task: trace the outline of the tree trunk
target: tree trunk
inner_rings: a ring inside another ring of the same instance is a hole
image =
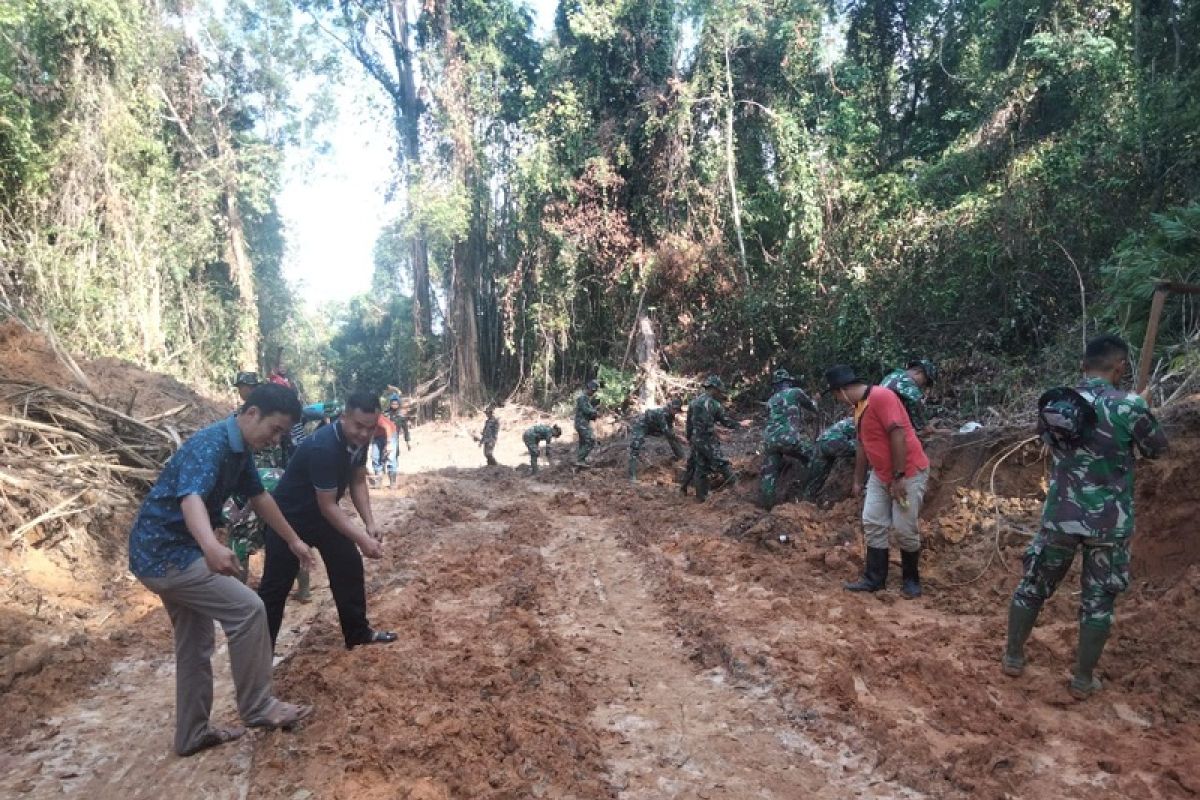
[[[656,336],[650,318],[643,314],[638,319],[638,337],[636,355],[637,364],[642,376],[642,383],[640,395],[640,401],[643,408],[655,407],[659,404],[658,367],[658,352]]]
[[[743,232],[739,197],[737,187],[734,135],[734,99],[730,57],[731,42],[726,37],[725,46],[725,71],[727,94],[726,123],[726,135],[725,139],[726,151],[727,178],[731,200],[731,210],[736,233],[741,271],[739,277],[743,286],[749,286],[749,277]]]
[[[409,199],[417,192],[418,165],[420,160],[420,143],[419,126],[422,104],[416,92],[408,14],[408,0],[391,0],[389,18],[392,55],[397,75],[396,86],[398,90],[392,101],[396,104],[395,124],[399,145],[400,160]],[[412,274],[413,295],[411,307],[414,341],[418,356],[417,379],[424,380],[431,376],[433,351],[432,304],[427,240],[423,229],[418,229],[411,241],[410,267]],[[435,404],[430,413],[437,413]]]
[[[486,246],[487,218],[483,207],[489,200],[486,178],[480,174],[474,148],[472,112],[467,101],[467,80],[464,61],[450,17],[448,1],[442,0],[437,6],[444,62],[440,101],[446,110],[451,151],[451,172],[472,198],[472,210],[467,239],[453,244],[447,320],[452,370],[450,384],[456,413],[471,412],[482,403],[479,327],[476,314],[478,288]]]

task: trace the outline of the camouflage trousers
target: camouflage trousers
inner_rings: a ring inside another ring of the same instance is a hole
[[[675,461],[684,458],[684,453],[681,441],[673,431],[668,429],[665,433],[653,432],[648,432],[643,424],[635,424],[632,429],[629,450],[628,473],[630,479],[636,479],[638,459],[641,450],[644,446],[646,436],[658,436],[664,438],[670,447]]]
[[[575,431],[577,435],[577,442],[576,463],[583,463],[596,445],[596,439],[592,431],[591,423],[583,424],[575,423]]]
[[[530,457],[531,470],[535,475],[538,471],[538,458],[539,442],[536,437],[527,434],[523,436],[523,441]],[[547,442],[547,461],[549,454],[549,445]]]
[[[838,459],[843,458],[853,459],[855,455],[855,446],[850,442],[839,439],[818,442],[815,446],[813,458],[809,462],[808,472],[803,494],[804,499],[811,501],[815,499],[823,486]]]
[[[765,444],[760,481],[760,500],[764,508],[769,510],[774,506],[776,499],[776,487],[779,476],[783,469],[786,458],[793,458],[806,465],[812,461],[813,447],[809,442],[801,439],[786,441],[772,442]]]
[[[1013,605],[1039,612],[1046,599],[1052,596],[1072,565],[1077,550],[1082,548],[1081,596],[1079,617],[1081,625],[1107,630],[1112,624],[1116,597],[1127,589],[1130,583],[1130,563],[1129,540],[1116,541],[1058,533],[1043,529],[1037,535],[1024,555],[1024,574],[1013,596]]]
[[[482,442],[483,451],[487,465],[496,465],[497,462],[494,456],[494,453],[496,445],[496,440],[492,439],[484,439]]]
[[[693,439],[682,488],[684,492],[691,483],[695,482],[698,499],[703,500],[708,496],[708,476],[714,472],[720,472],[728,484],[737,482],[730,461],[724,457],[720,441],[714,437],[710,439]]]

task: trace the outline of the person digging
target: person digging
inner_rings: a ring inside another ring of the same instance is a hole
[[[1052,464],[1040,530],[1024,555],[1024,574],[1009,604],[1007,643],[1002,660],[1002,671],[1013,678],[1023,674],[1026,664],[1024,648],[1046,599],[1052,596],[1069,571],[1077,551],[1082,551],[1082,559],[1077,658],[1068,690],[1075,699],[1086,699],[1102,687],[1094,673],[1112,628],[1116,597],[1130,586],[1130,544],[1134,531],[1134,487],[1135,451],[1152,460],[1168,450],[1168,440],[1144,397],[1117,388],[1128,370],[1129,345],[1117,336],[1104,335],[1087,342],[1082,365],[1084,377],[1075,387],[1054,388],[1040,397],[1038,431],[1051,452]]]
[[[539,424],[531,427],[524,432],[522,438],[530,457],[531,475],[537,475],[539,470],[538,464],[540,443],[545,443],[547,465],[550,461],[550,445],[552,440],[562,436],[562,428],[556,424],[552,425]]]
[[[922,593],[919,574],[920,541],[918,527],[919,513],[927,483],[929,463],[905,407],[896,393],[880,386],[872,386],[861,380],[850,366],[837,365],[826,371],[829,394],[853,409],[858,439],[853,490],[855,497],[864,497],[862,519],[867,547],[864,572],[860,580],[844,585],[846,590],[856,592],[875,592],[885,588],[889,565],[889,542],[891,530],[895,531],[901,550],[903,594],[908,599],[919,597]]]

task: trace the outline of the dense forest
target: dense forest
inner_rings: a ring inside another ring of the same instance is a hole
[[[318,392],[363,383],[437,390],[459,411],[512,394],[547,403],[598,371],[619,383],[636,381],[635,330],[652,329],[663,349],[652,364],[683,375],[719,368],[728,380],[752,384],[777,364],[815,376],[835,359],[872,372],[917,353],[939,359],[950,385],[971,383],[962,405],[1002,404],[1014,387],[1073,368],[1083,330],[1118,329],[1139,342],[1156,280],[1200,281],[1200,4],[1171,0],[685,0],[560,0],[549,36],[535,34],[533,11],[515,0],[234,0],[208,6],[183,0],[9,0],[0,10],[0,310],[48,326],[78,351],[119,356],[199,382],[226,382],[233,364],[269,367],[282,347]],[[395,137],[395,186],[403,211],[378,237],[372,289],[346,304],[309,315],[288,286],[283,225],[276,207],[283,151],[320,125],[290,89],[304,75],[334,80],[358,69],[385,97]],[[1161,373],[1194,374],[1199,317],[1186,297],[1169,302],[1155,358]]]

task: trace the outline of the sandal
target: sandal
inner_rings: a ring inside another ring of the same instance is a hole
[[[346,645],[348,650],[352,649],[357,646],[371,644],[388,644],[397,641],[398,637],[396,633],[388,631],[376,631],[372,630],[366,638]]]
[[[244,727],[237,726],[229,728],[216,728],[210,727],[195,745],[178,753],[182,758],[194,755],[200,752],[241,738],[247,732]]]
[[[261,728],[271,730],[275,729],[290,730],[312,715],[315,709],[313,705],[301,705],[276,701],[271,713],[255,723],[251,723],[251,727]]]

